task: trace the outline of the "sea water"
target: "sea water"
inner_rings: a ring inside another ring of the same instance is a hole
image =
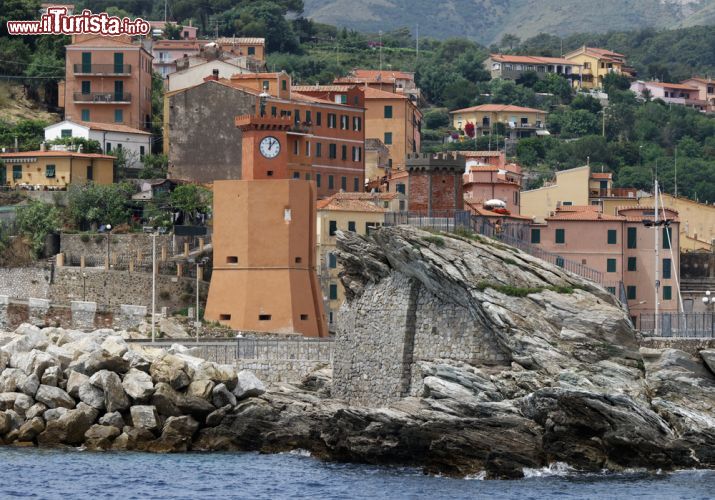
[[[212,499],[235,498],[258,499],[437,499],[507,499],[588,498],[707,499],[715,497],[715,471],[683,471],[659,474],[642,472],[590,474],[578,473],[559,463],[545,469],[525,470],[525,479],[508,481],[481,480],[480,475],[465,480],[424,475],[419,469],[330,463],[315,460],[304,452],[270,455],[251,453],[191,453],[163,455],[131,452],[95,452],[0,447],[0,498],[95,499],[110,498],[133,499]]]

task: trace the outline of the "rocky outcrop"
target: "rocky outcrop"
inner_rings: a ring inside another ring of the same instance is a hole
[[[348,299],[341,313],[333,367],[309,375],[302,385],[283,384],[267,387],[251,373],[201,360],[177,345],[167,351],[126,346],[117,332],[101,330],[88,334],[22,325],[0,349],[0,439],[5,443],[35,443],[42,446],[83,445],[92,450],[139,450],[157,452],[254,450],[273,453],[302,447],[317,457],[332,460],[418,466],[429,472],[460,476],[484,472],[491,478],[521,478],[524,468],[540,468],[558,460],[581,470],[664,469],[715,466],[715,353],[703,350],[697,357],[676,349],[642,349],[625,310],[602,288],[498,242],[465,235],[456,237],[399,227],[382,229],[367,239],[339,232],[338,247]]]

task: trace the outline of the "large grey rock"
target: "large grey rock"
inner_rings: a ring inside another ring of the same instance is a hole
[[[23,424],[19,429],[18,437],[18,441],[25,442],[29,441],[33,441],[40,433],[44,431],[45,427],[45,421],[40,417],[34,417]]]
[[[128,347],[126,341],[120,336],[112,335],[107,337],[101,345],[101,348],[112,356],[118,357],[122,357],[128,351]]]
[[[187,438],[191,438],[198,429],[199,423],[190,416],[182,416],[178,417],[169,417],[164,424],[162,435],[172,435]]]
[[[81,401],[77,404],[76,409],[81,411],[85,413],[91,423],[95,423],[98,419],[100,412],[101,411]]]
[[[36,403],[33,398],[23,393],[17,393],[13,409],[21,415],[26,415],[27,411]]]
[[[90,383],[104,392],[104,401],[107,412],[120,411],[129,408],[130,402],[122,386],[122,381],[117,373],[106,370],[101,370],[90,377]]]
[[[43,416],[48,409],[46,405],[42,403],[34,403],[26,412],[24,417],[28,420],[38,416]]]
[[[51,366],[46,369],[43,373],[41,383],[45,385],[58,386],[59,382],[61,381],[62,377],[61,371],[59,366]]]
[[[11,355],[22,352],[28,352],[34,349],[44,349],[48,344],[47,339],[40,329],[32,325],[26,324],[21,324],[15,331],[15,338],[0,348]]]
[[[85,432],[85,447],[89,450],[107,450],[112,447],[113,440],[121,434],[121,430],[113,426],[109,426],[94,424]]]
[[[40,385],[40,381],[34,373],[24,378],[24,380],[20,381],[17,387],[18,390],[29,396],[34,398],[37,391]]]
[[[2,373],[9,364],[11,357],[10,353],[7,352],[0,349],[0,373]]]
[[[159,420],[157,411],[155,406],[151,405],[136,405],[129,408],[133,426],[136,427],[146,429],[152,431],[157,429],[159,425]]]
[[[148,400],[154,392],[154,385],[151,376],[144,372],[134,368],[131,368],[124,376],[122,383],[124,391],[133,399],[140,402]]]
[[[112,445],[112,450],[138,450],[142,451],[146,449],[149,443],[153,441],[155,437],[153,433],[147,429],[135,427],[124,427],[122,434],[115,439]]]
[[[10,363],[10,366],[21,370],[28,375],[34,374],[40,379],[47,368],[59,365],[59,361],[51,355],[36,349],[34,349],[28,352],[18,352],[12,355]]]
[[[715,374],[715,349],[707,349],[699,351],[701,357],[711,372]]]
[[[0,411],[14,409],[15,402],[20,393],[14,392],[5,392],[0,394]]]
[[[7,433],[11,430],[12,422],[10,417],[4,411],[0,411],[0,436]]]
[[[151,403],[155,406],[159,414],[163,416],[180,416],[182,413],[178,406],[181,395],[172,388],[169,384],[162,382],[156,384],[154,393],[151,399]]]
[[[121,430],[126,425],[122,416],[119,412],[110,412],[112,413],[107,413],[99,419],[99,425],[107,425],[116,427]]]
[[[189,385],[190,379],[186,371],[187,366],[184,360],[174,355],[168,353],[158,357],[151,363],[150,373],[155,384],[162,383],[166,383],[176,390],[180,390]]]
[[[206,417],[205,426],[208,427],[215,427],[220,425],[225,417],[230,412],[233,407],[232,405],[225,405],[211,413]]]
[[[265,385],[250,371],[246,370],[242,370],[237,375],[237,384],[233,392],[237,399],[243,399],[243,398],[259,396],[266,391]]]
[[[236,396],[228,390],[225,384],[222,383],[215,386],[212,392],[212,401],[214,405],[219,408],[225,406],[225,405],[236,406],[237,402]]]
[[[105,370],[120,373],[125,373],[129,368],[129,362],[122,357],[113,355],[106,351],[99,349],[88,353],[83,354],[69,365],[69,369],[83,373],[90,376],[100,371]]]
[[[35,396],[36,401],[45,404],[49,409],[61,407],[71,409],[75,407],[75,402],[73,398],[63,390],[57,387],[48,386],[44,385],[40,385]]]
[[[84,403],[98,410],[105,410],[105,395],[102,389],[93,385],[88,379],[78,388],[78,398]]]
[[[62,347],[58,346],[54,344],[47,345],[45,352],[52,356],[57,360],[62,371],[66,370],[74,358],[74,353]]]
[[[67,382],[66,390],[71,396],[75,398],[79,398],[79,389],[84,383],[89,381],[89,377],[82,373],[72,370],[69,374]]]
[[[83,443],[85,438],[85,434],[93,424],[91,414],[81,409],[69,410],[58,418],[48,421],[45,429],[37,438],[38,443],[43,446],[52,446],[60,444],[73,445],[79,445]]]
[[[130,368],[134,368],[141,371],[148,373],[150,372],[151,363],[145,356],[138,352],[130,349],[123,355],[123,359],[127,362]]]
[[[6,368],[0,375],[0,392],[14,392],[19,389],[19,388],[26,379],[27,375],[23,371],[16,368]]]
[[[202,397],[187,395],[181,395],[178,400],[177,405],[181,412],[203,420],[207,415],[216,410],[216,407],[211,403]]]
[[[59,419],[63,415],[69,411],[67,408],[61,407],[57,407],[59,408],[49,409],[44,412],[43,417],[47,423],[48,421]]]
[[[186,391],[186,395],[198,397],[208,400],[211,400],[212,391],[215,385],[215,383],[211,380],[201,379],[199,380],[195,380],[190,383]]]

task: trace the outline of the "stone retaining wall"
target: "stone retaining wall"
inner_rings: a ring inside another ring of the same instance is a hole
[[[707,349],[715,349],[715,338],[664,338],[649,337],[641,339],[641,346],[654,349],[676,349],[684,351],[694,356],[698,357],[699,351]]]
[[[62,233],[60,240],[60,252],[69,255],[83,255],[103,261],[107,252],[107,245],[106,234],[94,233],[76,234]],[[152,234],[140,233],[131,233],[129,234],[110,234],[110,250],[111,254],[136,256],[140,251],[142,255],[152,255]],[[172,247],[172,235],[156,235],[157,256],[164,245],[169,251]]]
[[[27,299],[31,297],[44,298],[48,298],[52,273],[49,268],[33,267],[22,267],[20,268],[0,268],[0,295],[4,295],[16,298]]]

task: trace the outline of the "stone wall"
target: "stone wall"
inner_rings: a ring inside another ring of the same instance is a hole
[[[715,349],[715,338],[662,338],[648,337],[641,340],[641,346],[646,348],[657,349],[676,349],[684,351],[694,356],[698,357],[701,350],[710,349]]]
[[[96,233],[76,234],[62,233],[60,240],[60,252],[72,256],[79,256],[83,255],[103,263],[107,253],[107,235]],[[140,251],[143,256],[151,256],[152,250],[152,235],[144,233],[132,233],[128,234],[110,234],[110,254],[136,256]],[[165,234],[156,236],[157,255],[160,255],[160,250],[164,245],[169,253],[172,246],[172,235]]]
[[[21,268],[0,268],[0,295],[4,295],[21,299],[27,299],[31,297],[42,298],[47,298],[49,294],[50,284],[52,277],[52,272],[50,268],[32,267],[23,267]]]
[[[116,309],[123,304],[135,304],[151,307],[152,295],[152,273],[106,270],[100,268],[56,267],[55,278],[48,297],[54,302],[68,304],[73,301],[89,301],[96,302],[104,307]],[[165,306],[172,312],[195,304],[195,278],[180,278],[164,275],[157,275],[156,293],[157,310]],[[201,282],[200,302],[204,303],[209,283]]]
[[[303,360],[280,360],[276,359],[268,360],[249,360],[241,359],[236,362],[236,366],[238,370],[249,370],[255,373],[258,378],[263,381],[269,383],[299,383],[309,374],[317,370],[330,367],[330,363],[325,361]]]

